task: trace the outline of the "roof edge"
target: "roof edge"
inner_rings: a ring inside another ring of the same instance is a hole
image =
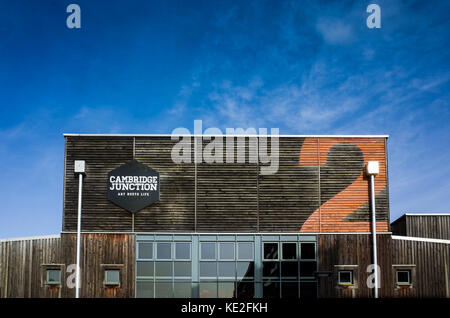
[[[282,137],[298,137],[321,138],[389,138],[389,135],[385,134],[377,135],[300,135],[288,134],[272,135],[268,134],[264,135],[254,134],[198,134],[93,134],[67,133],[63,133],[63,137],[156,137],[187,136],[193,137],[202,136],[220,136],[243,137],[271,137],[275,136]]]

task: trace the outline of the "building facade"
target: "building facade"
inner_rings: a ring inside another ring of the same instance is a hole
[[[449,255],[448,226],[439,237],[431,235],[412,238],[407,232],[390,233],[387,146],[387,136],[280,136],[277,140],[260,136],[228,136],[218,143],[219,137],[154,135],[82,135],[66,134],[65,139],[63,221],[61,235],[47,237],[0,241],[0,297],[74,297],[73,279],[76,260],[76,240],[79,187],[79,177],[75,172],[75,161],[85,161],[86,167],[82,190],[81,253],[81,297],[270,298],[373,297],[373,289],[370,184],[364,170],[369,161],[378,161],[379,168],[374,187],[375,196],[378,264],[380,268],[379,297],[449,297],[448,259]],[[182,154],[182,160],[173,159],[176,154]],[[274,166],[276,172],[267,173]]]

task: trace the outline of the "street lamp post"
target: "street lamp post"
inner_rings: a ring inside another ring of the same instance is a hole
[[[83,178],[85,174],[85,160],[76,160],[74,164],[74,173],[78,176],[79,180],[78,199],[78,206],[77,229],[77,235],[76,258],[76,298],[79,298],[80,294],[80,267],[81,245],[81,220],[82,198],[82,192]]]
[[[378,280],[379,272],[378,274],[377,255],[377,248],[376,225],[376,217],[375,202],[375,198],[374,181],[375,175],[379,174],[379,161],[369,161],[366,168],[366,172],[368,176],[370,176],[371,200],[372,224],[372,231],[373,253],[374,277],[374,298],[378,298]]]

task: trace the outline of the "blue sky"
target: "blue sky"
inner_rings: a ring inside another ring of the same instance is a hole
[[[0,4],[0,193],[1,204],[0,238],[59,233],[61,228],[64,140],[61,133],[169,133],[176,127],[193,128],[193,119],[203,119],[203,127],[277,127],[282,134],[389,134],[390,203],[392,220],[406,212],[450,212],[448,200],[450,189],[450,98],[450,35],[450,1],[361,0],[357,1],[211,1],[118,1],[2,0]],[[81,6],[82,28],[77,30],[66,28],[66,8],[72,2]],[[382,29],[368,29],[366,8],[371,2],[381,6]]]

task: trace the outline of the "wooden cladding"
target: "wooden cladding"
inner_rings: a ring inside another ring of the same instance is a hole
[[[414,274],[411,286],[397,286],[394,278],[391,287],[394,291],[394,297],[433,297],[450,298],[450,276],[449,272],[450,262],[450,243],[444,243],[406,240],[402,239],[392,239],[391,247],[392,259],[392,264],[395,265],[392,270],[394,272],[396,267],[401,268],[410,268]]]
[[[441,214],[443,215],[433,214],[428,215],[422,214],[405,214],[391,224],[392,231],[394,235],[400,235],[426,238],[443,239],[450,240],[450,214]]]
[[[74,298],[76,290],[68,285],[68,280],[74,283],[74,273],[73,269],[76,262],[76,234],[61,234],[61,238],[38,239],[0,242],[0,298]],[[91,234],[83,234],[81,238],[81,246],[82,256],[80,265],[82,273],[80,297],[134,297],[135,236],[126,234]],[[104,286],[104,271],[109,268],[120,269],[120,286],[112,287]],[[46,284],[45,279],[46,269],[61,269],[61,284],[50,285]]]
[[[233,163],[194,163],[194,137],[191,138],[190,156],[192,160],[188,163],[173,163],[171,156],[172,150],[177,141],[168,136],[111,137],[107,136],[67,136],[66,141],[66,153],[63,231],[76,231],[78,180],[73,172],[73,160],[86,160],[86,177],[84,182],[82,230],[99,232],[122,231],[150,232],[155,231],[188,232],[370,232],[369,183],[363,172],[365,164],[370,160],[380,161],[380,174],[376,177],[377,227],[379,231],[388,231],[389,216],[385,138],[329,138],[279,137],[279,166],[276,174],[266,175],[261,173],[261,169],[265,164],[248,160],[256,144],[245,136],[245,162],[237,162],[237,152],[238,138],[234,137],[234,150]],[[113,204],[107,200],[107,173],[133,158],[161,173],[160,201],[143,209],[134,216]],[[223,148],[223,160],[227,158],[227,147],[224,139]],[[209,142],[205,141],[198,148],[204,149]],[[268,140],[268,153],[271,148],[270,138]]]
[[[319,271],[330,272],[332,276],[320,278],[320,293],[319,297],[328,298],[368,298],[373,297],[373,289],[368,287],[367,282],[369,275],[373,273],[368,271],[368,266],[373,263],[372,259],[371,238],[371,234],[324,234],[318,236],[318,257]],[[392,266],[391,255],[391,236],[388,234],[377,234],[378,254],[378,263],[381,269],[380,278],[380,284],[379,297],[393,297],[392,282],[393,278],[391,270]],[[356,283],[352,286],[340,286],[338,283],[338,270],[353,270],[354,279]]]

